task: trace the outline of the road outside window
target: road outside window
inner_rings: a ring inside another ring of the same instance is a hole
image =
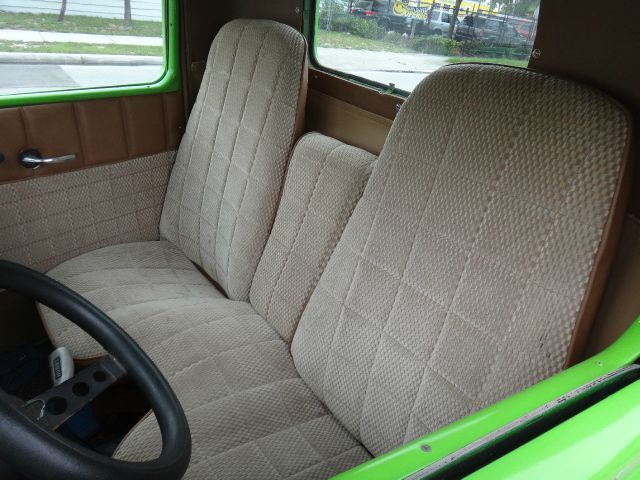
[[[317,28],[315,32],[316,60],[322,66],[409,92],[428,74],[447,64],[466,62],[484,62],[526,67],[531,54],[536,31],[540,0],[471,1],[464,0],[317,0]]]
[[[164,73],[163,12],[162,0],[22,0],[0,0],[0,95],[7,95],[155,83]]]

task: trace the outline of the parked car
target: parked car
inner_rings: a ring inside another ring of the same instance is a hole
[[[353,3],[350,14],[355,16],[374,19],[387,30],[392,30],[405,32],[406,27],[406,17],[395,15],[390,7],[390,2],[387,0],[362,0]]]
[[[460,41],[471,40],[478,40],[486,44],[491,45],[521,46],[527,44],[527,38],[520,33],[507,18],[467,15],[457,27],[455,38]]]
[[[370,0],[370,1],[365,0],[363,1],[358,1],[354,3],[352,7],[350,12],[352,15],[366,17],[371,17],[375,16],[377,12],[374,8],[374,1]]]
[[[441,10],[434,10],[431,15],[431,21],[425,20],[417,20],[411,17],[406,17],[407,30],[410,31],[413,27],[413,22],[416,21],[416,28],[415,33],[422,34],[447,35],[449,30],[452,14],[449,12]],[[456,30],[461,21],[456,18]]]

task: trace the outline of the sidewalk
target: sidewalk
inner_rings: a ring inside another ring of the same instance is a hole
[[[144,46],[163,46],[163,39],[158,37],[148,37],[88,34],[49,32],[28,31],[8,29],[0,29],[0,41],[34,42],[57,43],[67,42],[74,43],[108,45],[110,44]]]

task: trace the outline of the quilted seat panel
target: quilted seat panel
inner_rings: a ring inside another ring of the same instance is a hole
[[[295,141],[306,90],[306,42],[301,34],[289,26],[266,20],[234,20],[220,29],[211,47],[202,84],[187,125],[170,179],[160,224],[161,236],[172,242],[222,286],[230,299],[248,300],[251,283],[274,219],[289,157]]]
[[[129,333],[138,322],[148,321],[161,313],[196,303],[201,303],[206,299],[224,298],[177,247],[166,241],[151,241],[117,245],[104,248],[81,255],[66,262],[51,270],[48,275],[80,294],[102,310]],[[79,328],[51,309],[40,305],[41,317],[53,343],[58,346],[67,346],[75,358],[89,358],[103,355],[104,351],[97,342]]]
[[[252,284],[250,299],[254,307],[286,341],[290,342],[303,310],[322,273],[335,246],[365,187],[376,157],[370,153],[317,133],[311,133],[301,138],[294,149],[276,219]]]
[[[0,185],[0,258],[18,262],[41,271],[46,271],[68,259],[92,250],[117,243],[155,240],[159,237],[158,226],[169,175],[176,155],[175,150],[163,153],[137,158],[126,161],[46,176],[36,176],[32,178]]]
[[[192,460],[184,479],[325,479],[368,460],[370,456],[350,434],[333,418],[297,374],[287,345],[271,327],[247,303],[224,300],[212,300],[158,315],[151,321],[141,321],[130,332],[165,375],[181,402],[190,425],[193,445]],[[161,437],[155,419],[152,414],[137,425],[118,448],[114,456],[125,460],[138,461],[157,457],[161,448]]]
[[[494,66],[464,65],[446,67],[432,74],[416,88],[399,112],[366,188],[302,316],[291,347],[297,371],[340,422],[375,456],[434,430],[550,376],[562,369],[622,173],[631,131],[626,113],[617,103],[597,91],[563,80],[520,69]]]

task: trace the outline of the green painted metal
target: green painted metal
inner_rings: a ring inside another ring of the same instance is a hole
[[[601,353],[583,362],[553,376],[527,389],[426,436],[412,442],[335,477],[336,480],[382,480],[403,479],[421,469],[426,467],[552,400],[619,368],[632,363],[640,356],[640,319],[639,317],[618,341]],[[429,445],[428,451],[422,450],[424,445]]]
[[[522,479],[626,479],[640,476],[640,380],[612,395],[505,456],[467,477],[473,480],[491,480],[499,478]]]
[[[164,72],[154,83],[84,89],[76,89],[0,96],[0,108],[62,102],[148,94],[177,91],[181,88],[181,80],[179,56],[180,51],[179,42],[178,0],[166,0],[163,4],[164,15],[165,19],[164,37],[165,53],[163,62]]]

